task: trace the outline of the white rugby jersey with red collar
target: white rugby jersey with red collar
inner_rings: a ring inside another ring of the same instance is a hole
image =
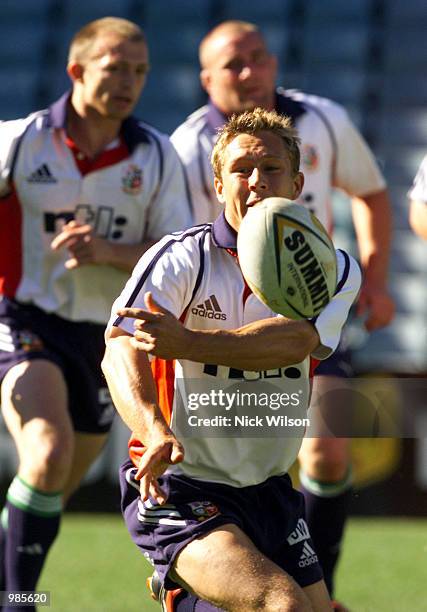
[[[109,326],[115,325],[132,335],[134,330],[132,319],[117,318],[116,311],[124,306],[145,308],[144,296],[147,291],[151,291],[155,300],[181,320],[186,327],[199,330],[220,329],[235,329],[249,323],[277,315],[256,298],[247,288],[236,257],[236,234],[222,214],[213,224],[205,224],[167,236],[143,255],[122,293],[113,306]],[[277,438],[224,438],[195,436],[180,438],[185,448],[185,458],[182,464],[170,467],[169,471],[200,480],[223,483],[239,487],[253,485],[264,481],[271,476],[285,473],[296,458],[304,433],[303,427],[295,437]],[[176,427],[181,415],[177,412],[188,409],[188,399],[200,382],[221,384],[223,389],[229,388],[237,377],[236,370],[225,366],[199,363],[186,360],[166,361],[154,357],[151,365],[158,392],[159,404],[166,419],[179,437]],[[360,287],[361,275],[357,263],[343,251],[337,251],[338,265],[338,286],[335,296],[314,323],[322,342],[311,358],[324,359],[334,351],[338,344],[342,327]],[[273,376],[281,377],[286,389],[286,378],[291,368],[293,380],[297,374],[306,399],[298,408],[300,417],[306,417],[309,398],[311,360],[308,356],[303,362],[272,372],[240,372],[239,376],[245,379]],[[130,456],[136,465],[143,450],[141,443],[132,438],[130,442]]]
[[[410,199],[427,203],[427,154],[423,159],[418,170],[413,182],[413,184],[409,192],[408,191],[408,196]]]
[[[385,189],[385,181],[369,148],[342,106],[328,99],[296,91],[279,88],[276,93],[275,111],[290,117],[298,132],[301,142],[301,169],[305,177],[304,187],[298,201],[311,210],[331,233],[333,229],[331,190],[334,185],[352,196],[363,196]],[[218,129],[226,122],[226,117],[210,102],[189,116],[172,134],[171,139],[186,168],[193,205],[195,222],[199,223],[213,221],[221,212],[221,205],[217,200],[214,188],[213,173],[210,160]]]
[[[97,236],[119,244],[137,244],[149,239],[157,240],[168,233],[191,225],[191,211],[180,160],[167,137],[150,126],[131,117],[123,122],[120,137],[92,161],[86,158],[67,137],[65,129],[68,93],[47,109],[35,113],[26,118],[0,123],[0,292],[23,303],[32,303],[44,310],[74,321],[88,321],[105,324],[108,319],[112,303],[129,276],[126,272],[106,265],[87,265],[68,271],[64,265],[69,256],[66,249],[53,252],[50,245],[65,223],[73,219],[93,226]]]

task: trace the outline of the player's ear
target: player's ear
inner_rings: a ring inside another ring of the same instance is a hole
[[[293,180],[293,198],[291,199],[297,199],[301,193],[304,185],[304,177],[303,173],[299,172],[297,172]]]
[[[77,81],[81,81],[83,76],[84,68],[82,64],[75,62],[70,62],[67,66],[67,73],[73,83]]]
[[[205,91],[209,94],[210,83],[211,81],[210,77],[210,73],[208,69],[202,69],[200,72],[200,81],[202,86]]]
[[[223,193],[223,185],[221,181],[221,180],[216,177],[214,179],[214,185],[218,201],[223,204],[225,204],[225,199]]]

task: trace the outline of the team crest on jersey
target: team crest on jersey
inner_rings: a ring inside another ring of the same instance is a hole
[[[44,349],[44,345],[41,339],[29,330],[24,330],[20,332],[19,331],[18,340],[20,348],[26,352],[41,351]]]
[[[314,145],[306,144],[302,146],[301,155],[302,162],[304,166],[307,171],[313,171],[317,169],[319,165],[319,156],[316,148]]]
[[[192,502],[188,504],[190,507],[192,512],[195,516],[198,522],[202,522],[219,514],[220,512],[217,506],[212,503],[208,501],[200,501],[198,502]]]
[[[130,164],[124,168],[122,178],[122,188],[124,192],[134,195],[140,193],[142,189],[143,181],[142,169],[134,164]]]

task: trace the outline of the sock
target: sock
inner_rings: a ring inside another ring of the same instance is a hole
[[[6,504],[8,519],[5,553],[5,590],[12,591],[34,591],[51,545],[55,539],[59,529],[62,506],[62,495],[58,493],[48,494],[35,489],[16,476],[9,487]],[[11,611],[16,612],[18,608],[14,607]],[[27,612],[32,608],[25,607]],[[9,609],[5,606],[4,611]]]
[[[0,591],[5,591],[5,551],[7,530],[8,514],[7,507],[4,507],[1,513],[0,518]]]
[[[335,483],[322,483],[311,479],[301,471],[300,473],[301,489],[305,499],[306,513],[307,522],[317,555],[324,574],[325,583],[331,596],[333,595],[333,582],[334,570],[338,560],[342,538],[352,496],[351,477],[351,471],[342,481]]]

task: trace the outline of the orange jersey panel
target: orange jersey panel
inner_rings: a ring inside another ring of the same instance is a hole
[[[156,385],[159,405],[166,422],[170,425],[173,407],[174,391],[175,363],[172,359],[169,361],[154,357],[151,363],[152,374]],[[140,459],[144,452],[145,448],[141,441],[132,434],[128,444],[129,452],[129,456],[134,465],[138,466]]]

